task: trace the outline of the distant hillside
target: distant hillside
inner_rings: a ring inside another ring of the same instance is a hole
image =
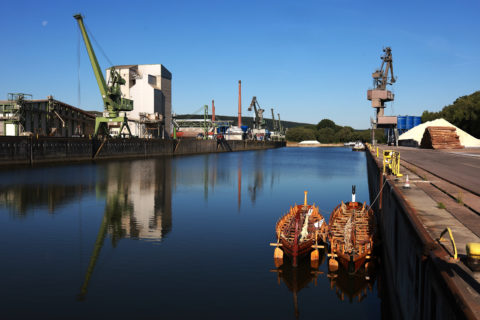
[[[288,121],[281,120],[282,126],[285,128],[289,128],[308,125],[307,123],[303,123]],[[230,116],[216,115],[216,120],[232,120],[234,125],[238,125],[238,117],[234,116]],[[203,115],[183,114],[185,115],[176,115],[176,118],[181,119],[203,119]],[[246,125],[251,128],[253,127],[253,117],[246,117],[242,116],[242,125]],[[264,119],[266,123],[267,130],[273,130],[272,118]],[[208,116],[211,118],[211,115]]]
[[[422,115],[422,122],[424,122],[440,118],[443,118],[461,129],[478,138],[480,138],[480,90],[469,95],[457,98],[451,105],[445,106],[440,112],[434,112],[424,111]]]

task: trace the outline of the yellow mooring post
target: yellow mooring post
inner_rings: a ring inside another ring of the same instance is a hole
[[[304,206],[307,206],[307,197],[308,191],[304,191],[304,195],[305,193],[304,198]]]

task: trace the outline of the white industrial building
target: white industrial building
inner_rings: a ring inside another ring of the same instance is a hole
[[[143,138],[150,137],[160,137],[168,139],[172,131],[172,122],[171,83],[172,75],[162,64],[151,64],[147,65],[127,65],[113,66],[127,83],[121,87],[123,97],[134,101],[134,107],[131,112],[127,112],[127,116],[129,120],[129,125],[133,135]],[[110,69],[107,69],[106,78],[108,83],[110,76]]]

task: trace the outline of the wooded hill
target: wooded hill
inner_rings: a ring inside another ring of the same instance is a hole
[[[371,133],[369,129],[365,130],[357,130],[347,126],[342,126],[336,125],[331,119],[323,119],[316,125],[305,125],[292,128],[287,131],[286,137],[288,141],[317,140],[322,143],[334,143],[354,141],[358,141],[358,140],[366,142],[371,140]],[[385,134],[383,129],[377,129],[375,136],[380,143],[385,143]]]
[[[480,137],[480,91],[477,91],[472,94],[457,98],[451,105],[445,106],[440,112],[434,112],[424,111],[422,115],[422,122],[434,120],[439,118],[443,118],[463,130],[479,139]]]

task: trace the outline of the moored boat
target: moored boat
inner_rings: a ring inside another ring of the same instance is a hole
[[[364,203],[355,202],[355,188],[353,185],[352,196],[352,201],[345,203],[341,202],[333,211],[330,216],[328,237],[330,248],[329,270],[335,271],[338,267],[339,261],[349,273],[354,273],[370,259],[373,249],[374,229],[375,231],[374,220],[374,215],[372,209]]]
[[[365,151],[365,146],[362,142],[358,141],[359,142],[356,142],[352,148],[352,151]]]
[[[274,255],[277,266],[283,264],[283,252],[292,258],[293,267],[296,267],[299,258],[310,253],[312,262],[319,260],[319,254],[318,249],[323,247],[319,242],[325,242],[328,228],[324,218],[319,212],[319,208],[313,204],[308,206],[307,201],[307,191],[305,191],[305,200],[303,205],[296,205],[290,208],[289,212],[279,219],[276,226],[277,243],[270,244],[276,247]]]

